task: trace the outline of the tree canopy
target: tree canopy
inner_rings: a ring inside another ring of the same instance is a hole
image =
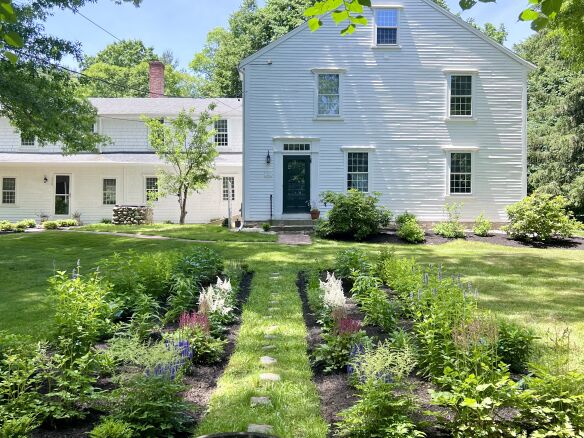
[[[88,97],[147,97],[149,92],[149,62],[155,60],[165,61],[165,94],[175,96],[193,96],[197,95],[196,79],[187,73],[179,71],[172,65],[173,57],[171,52],[166,52],[165,58],[157,55],[152,47],[146,47],[141,40],[124,40],[109,45],[94,56],[88,56],[84,58],[81,64],[83,68],[82,72],[84,76],[80,78],[81,87],[79,91],[80,95]]]
[[[575,60],[557,49],[564,45],[565,34],[549,30],[532,36],[515,47],[518,54],[537,65],[537,69],[530,74],[528,82],[528,181],[530,191],[540,191],[555,195],[562,195],[567,198],[574,209],[584,213],[584,75],[581,70],[575,69]]]

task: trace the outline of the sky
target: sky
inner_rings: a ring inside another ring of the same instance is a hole
[[[195,52],[202,50],[208,32],[218,26],[225,26],[230,14],[239,7],[241,0],[144,0],[141,6],[137,8],[130,4],[116,5],[113,1],[101,0],[96,3],[88,5],[80,9],[81,13],[106,29],[112,34],[121,39],[141,39],[147,46],[153,46],[158,55],[170,48],[178,60],[181,67],[186,69]],[[69,10],[56,10],[53,16],[47,20],[46,29],[51,34],[81,43],[84,52],[89,55],[93,55],[116,39],[85,19]],[[474,17],[478,23],[491,22],[495,24],[504,23],[509,33],[507,46],[512,47],[514,43],[521,41],[531,34],[529,24],[516,21],[519,13],[527,5],[527,0],[498,0],[498,3],[479,3],[469,11],[463,13],[463,17]],[[454,13],[460,11],[458,0],[446,0]],[[64,64],[77,67],[73,60],[65,60]]]

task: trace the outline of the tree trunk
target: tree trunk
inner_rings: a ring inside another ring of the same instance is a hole
[[[179,222],[180,225],[184,225],[186,216],[187,215],[186,206],[188,191],[189,190],[185,188],[179,192],[180,217]]]

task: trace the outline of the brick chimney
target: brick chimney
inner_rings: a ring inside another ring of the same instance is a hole
[[[158,61],[151,61],[149,64],[149,98],[157,98],[164,97],[164,89],[165,83],[164,72],[165,66],[162,62]]]

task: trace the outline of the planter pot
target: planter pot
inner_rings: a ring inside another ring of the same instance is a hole
[[[314,220],[319,219],[320,215],[320,211],[310,211],[311,219]]]
[[[241,226],[241,222],[238,218],[236,221],[235,219],[235,227],[238,228]]]

